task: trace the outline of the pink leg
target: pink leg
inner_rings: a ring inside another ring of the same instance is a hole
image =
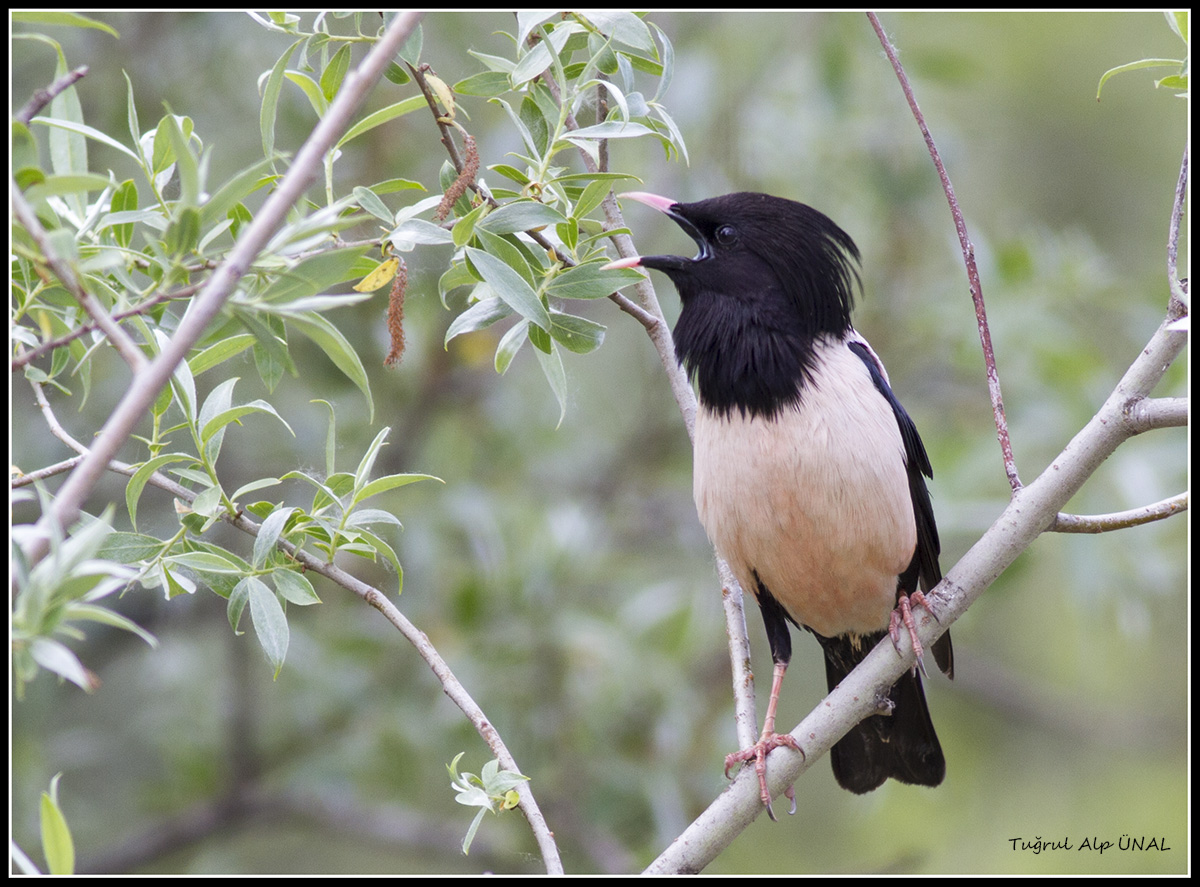
[[[771,805],[771,799],[766,783],[766,757],[774,749],[783,746],[793,749],[803,756],[804,752],[795,739],[789,734],[775,734],[776,711],[783,678],[788,664],[775,662],[773,680],[767,711],[761,736],[756,744],[744,750],[728,755],[725,762],[725,773],[728,778],[729,770],[734,764],[747,762],[753,759],[760,786],[760,796],[771,819],[775,820]],[[784,794],[791,802],[791,811],[794,815],[796,807],[793,787],[789,785]]]

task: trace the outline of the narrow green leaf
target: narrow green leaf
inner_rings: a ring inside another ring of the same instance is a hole
[[[350,44],[344,44],[334,55],[320,76],[320,84],[321,90],[326,100],[332,101],[340,88],[350,64]]]
[[[433,480],[444,483],[442,479],[431,475],[419,474],[395,474],[378,478],[366,484],[358,493],[351,504],[352,507],[375,495],[416,482],[427,480]]]
[[[531,326],[529,321],[522,319],[507,331],[498,345],[495,356],[495,368],[497,373],[504,374],[507,370],[516,354],[528,338],[528,332]]]
[[[84,620],[91,621],[117,628],[135,634],[153,648],[158,646],[157,639],[151,634],[126,617],[109,609],[88,603],[76,603],[70,605],[66,610],[66,615],[73,620]]]
[[[302,260],[293,267],[282,273],[268,286],[261,296],[263,300],[271,302],[287,302],[319,293],[335,285],[357,277],[356,264],[359,258],[366,253],[367,246],[350,248],[327,250]]]
[[[444,347],[454,338],[462,334],[479,330],[490,326],[497,321],[512,314],[514,310],[498,297],[492,297],[479,301],[457,316],[448,328],[444,341]]]
[[[504,205],[491,213],[476,226],[495,234],[504,234],[520,232],[548,226],[553,226],[565,221],[565,217],[559,212],[551,207],[533,200],[517,200]]]
[[[373,422],[374,407],[369,384],[369,378],[357,353],[342,333],[321,315],[309,311],[289,316],[288,321],[296,329],[320,347],[330,359],[359,389],[365,397],[368,407],[368,423]]]
[[[136,528],[136,520],[137,506],[142,491],[153,473],[163,466],[175,462],[186,462],[190,464],[199,464],[195,457],[188,454],[175,453],[159,455],[142,464],[134,474],[127,485],[125,497],[131,524]]]
[[[288,62],[297,46],[304,42],[304,38],[295,42],[280,56],[267,79],[263,92],[263,98],[260,114],[260,130],[264,157],[270,158],[274,157],[274,130],[278,99]]]
[[[311,583],[302,573],[295,570],[281,567],[271,572],[270,576],[278,592],[289,603],[301,606],[305,606],[322,603]]]
[[[289,631],[285,613],[274,592],[262,580],[252,576],[244,579],[238,584],[246,586],[250,608],[251,617],[259,642],[274,670],[274,677],[277,678],[285,659],[289,641]]]
[[[602,325],[581,317],[563,313],[553,312],[551,316],[552,326],[550,332],[552,337],[571,352],[581,354],[589,353],[599,348],[603,341],[606,328]]]
[[[109,25],[73,12],[45,10],[15,12],[11,14],[11,21],[39,25],[59,25],[102,30],[111,36],[119,39],[119,33]]]
[[[74,875],[75,855],[72,837],[66,821],[57,802],[56,791],[58,776],[52,782],[53,794],[44,792],[41,797],[40,816],[41,837],[43,850],[47,863],[49,873],[53,875]]]
[[[340,148],[355,138],[376,127],[418,109],[428,107],[423,95],[417,95],[398,102],[372,113],[358,122],[348,130],[337,143],[336,147]]]
[[[255,337],[247,333],[241,333],[220,340],[189,359],[188,363],[193,374],[197,376],[235,356],[254,344]]]
[[[32,119],[31,123],[39,123],[52,128],[66,131],[95,140],[115,149],[131,157],[136,161],[141,161],[135,152],[106,134],[83,123],[51,117],[37,116]]]
[[[560,426],[565,416],[566,410],[567,388],[565,372],[558,348],[551,347],[550,353],[546,354],[539,349],[535,349],[534,353],[538,360],[543,372],[555,395],[560,407],[560,416],[556,427]]]
[[[521,315],[544,330],[548,329],[550,321],[548,312],[538,296],[520,274],[496,257],[477,249],[467,248],[466,252],[471,262],[498,297],[502,299]]]
[[[590,262],[566,270],[556,275],[547,286],[547,294],[553,297],[568,299],[591,299],[604,298],[626,286],[636,283],[644,279],[645,275],[635,269],[618,269],[606,271],[601,270],[601,264],[597,262]]]
[[[263,521],[253,546],[252,563],[255,568],[260,568],[264,565],[269,554],[274,549],[282,534],[287,522],[295,511],[295,508],[285,507],[276,509]]]

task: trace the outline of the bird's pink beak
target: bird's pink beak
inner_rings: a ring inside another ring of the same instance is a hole
[[[635,191],[633,192],[627,192],[617,195],[619,199],[631,199],[644,204],[665,213],[669,212],[670,208],[678,202],[670,198],[646,192]]]
[[[670,198],[647,192],[634,191],[617,194],[618,199],[631,199],[644,204],[666,214],[678,202]],[[603,266],[601,270],[610,270],[637,267],[641,264],[641,256],[633,256],[616,260]]]

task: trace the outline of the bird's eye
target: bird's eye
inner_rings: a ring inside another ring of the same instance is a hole
[[[737,240],[737,231],[735,227],[726,224],[719,227],[715,233],[715,237],[718,244],[722,246],[730,246]]]

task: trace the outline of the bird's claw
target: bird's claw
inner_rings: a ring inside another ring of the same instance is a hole
[[[916,666],[924,677],[928,677],[923,661],[923,646],[918,636],[916,623],[911,610],[913,604],[920,604],[937,622],[937,616],[925,595],[919,590],[915,590],[909,595],[900,595],[896,608],[891,614],[888,631],[889,635],[898,654],[900,653],[899,640],[899,630],[901,623],[907,629],[913,648],[916,659]]]
[[[777,821],[771,806],[771,799],[766,782],[766,757],[777,747],[788,747],[804,756],[804,752],[794,737],[787,733],[764,733],[757,743],[749,748],[727,755],[725,762],[725,776],[729,779],[729,771],[734,765],[753,761],[760,788],[760,797],[772,821]],[[791,801],[790,816],[796,813],[796,803],[793,785],[789,785],[783,794]]]

